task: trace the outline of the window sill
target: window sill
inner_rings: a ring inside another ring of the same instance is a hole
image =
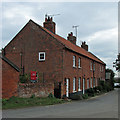
[[[77,66],[73,66],[73,68],[77,68]]]
[[[78,89],[78,91],[81,91],[81,89]]]
[[[39,60],[39,62],[46,61],[44,60]]]
[[[78,67],[80,69],[83,67]]]

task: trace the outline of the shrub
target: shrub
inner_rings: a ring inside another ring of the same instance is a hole
[[[51,92],[48,96],[50,98],[54,98],[54,96]]]
[[[82,95],[83,99],[88,99],[88,94],[84,94]]]
[[[101,85],[99,86],[97,86],[97,90],[102,91],[102,89],[103,89]]]
[[[32,94],[30,98],[35,98],[35,94]]]
[[[27,74],[23,75],[20,75],[19,78],[21,83],[27,83],[29,79],[29,75]]]
[[[83,99],[82,95],[78,94],[74,94],[70,96],[70,99],[75,100],[82,100]]]
[[[86,94],[87,92],[88,96],[95,96],[95,92],[93,88],[89,88],[91,89],[87,89]]]
[[[6,104],[8,100],[6,99],[2,99],[2,104],[5,105]]]
[[[96,87],[93,88],[95,94],[96,93],[98,92],[98,88]]]

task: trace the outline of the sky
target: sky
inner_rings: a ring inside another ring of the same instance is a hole
[[[77,45],[79,45],[80,46],[82,41],[86,41],[89,47],[89,51],[96,55],[98,57],[103,61],[106,63],[106,67],[115,70],[113,67],[113,60],[114,62],[117,57],[118,51],[118,3],[116,2],[44,2],[46,3],[40,2],[3,2],[2,5],[2,41],[1,48],[8,44],[30,19],[42,26],[45,18],[45,14],[51,15],[60,14],[53,17],[53,20],[56,24],[56,33],[61,36],[67,39],[67,35],[72,31],[75,36],[75,30],[72,26],[78,25],[77,30]]]

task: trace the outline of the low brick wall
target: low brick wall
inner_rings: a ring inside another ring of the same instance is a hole
[[[18,96],[20,97],[24,97],[25,98],[30,97],[34,94],[36,97],[47,97],[51,92],[54,96],[54,84],[46,84],[44,85],[40,83],[29,83],[23,84],[19,83],[18,88]]]

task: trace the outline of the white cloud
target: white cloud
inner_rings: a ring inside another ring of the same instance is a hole
[[[90,50],[91,51],[102,60],[106,63],[108,69],[109,68],[110,68],[114,70],[115,72],[115,69],[113,67],[113,60],[114,62],[117,56],[118,46],[117,42],[118,44],[118,27],[113,27],[115,28],[100,31],[96,32],[93,34],[85,38],[81,38],[86,41],[87,41],[88,46],[89,44]]]
[[[99,31],[85,38],[82,39],[86,40],[88,43],[95,42],[99,43],[108,42],[113,42],[113,41],[118,39],[118,27],[114,27],[114,28],[106,30]]]

